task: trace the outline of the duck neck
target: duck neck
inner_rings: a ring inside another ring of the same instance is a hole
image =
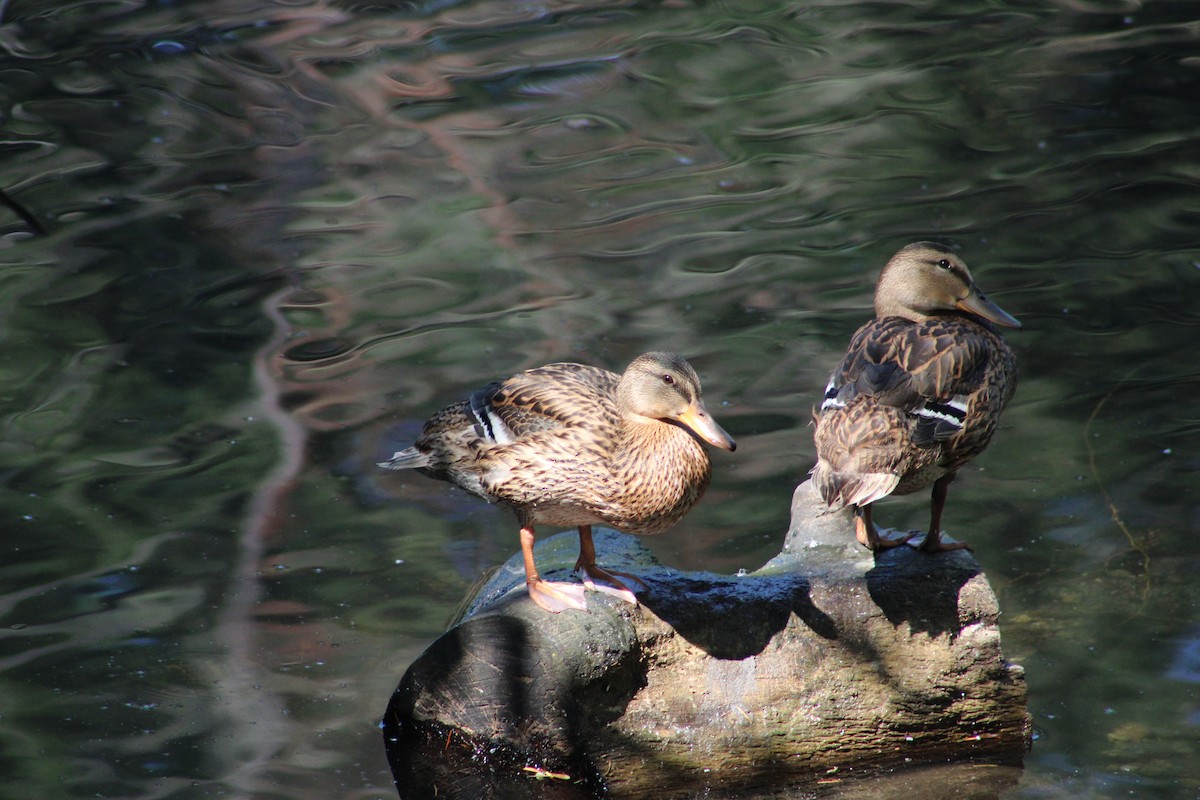
[[[654,447],[660,442],[668,438],[672,433],[673,426],[664,421],[627,412],[622,417],[621,431],[618,443],[618,452],[635,456],[639,453]]]
[[[627,415],[624,419],[616,449],[616,461],[633,465],[640,464],[640,469],[651,472],[668,469],[667,464],[673,461],[691,461],[696,459],[707,461],[707,453],[693,434],[684,426],[667,421],[635,415]]]

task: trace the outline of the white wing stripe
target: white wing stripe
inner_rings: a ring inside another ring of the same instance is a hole
[[[491,405],[484,400],[483,392],[478,392],[471,395],[469,405],[476,424],[476,429],[479,435],[498,444],[509,444],[516,438],[508,427],[494,410]]]
[[[511,431],[499,416],[489,406],[486,410],[486,416],[489,422],[488,428],[492,438],[497,444],[508,444],[515,440]]]
[[[835,377],[831,376],[824,390],[824,399],[819,410],[823,411],[832,408],[841,408],[845,407],[846,403],[838,398],[839,391],[839,387],[835,386]]]
[[[948,423],[958,428],[962,428],[965,421],[968,397],[964,395],[958,395],[943,403],[928,401],[914,409],[913,413],[918,416],[941,421]]]

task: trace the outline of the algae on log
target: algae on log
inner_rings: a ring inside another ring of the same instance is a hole
[[[582,797],[603,787],[611,797],[686,797],[706,788],[747,789],[784,783],[827,782],[902,766],[964,760],[1019,766],[1028,748],[1031,728],[1022,669],[1003,661],[996,599],[976,560],[966,551],[927,555],[905,546],[870,554],[856,543],[849,511],[826,515],[807,481],[794,492],[790,529],[782,553],[754,573],[736,576],[680,572],[662,567],[636,537],[597,529],[597,556],[603,565],[638,575],[647,585],[637,608],[593,592],[587,612],[546,613],[527,599],[519,555],[506,564],[475,594],[460,621],[409,667],[384,718],[389,754],[402,797],[420,797],[435,789],[447,797],[458,773],[430,764],[430,752],[467,759],[498,779],[507,774],[539,785],[538,796]],[[566,532],[538,543],[538,565],[569,570],[577,553],[577,535]],[[489,795],[473,785],[471,797]]]

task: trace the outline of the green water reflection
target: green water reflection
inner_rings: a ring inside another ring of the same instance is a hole
[[[1193,350],[1200,322],[1199,82],[1192,4],[1155,3],[743,4],[229,2],[152,4],[0,2],[0,226],[0,515],[0,766],[7,796],[395,797],[375,722],[406,665],[438,634],[473,580],[516,548],[510,517],[427,480],[380,475],[369,466],[457,392],[537,363],[570,358],[617,369],[648,348],[683,351],[703,376],[706,400],[740,444],[718,467],[709,496],[680,526],[650,543],[664,562],[683,569],[754,569],[779,550],[792,487],[813,464],[809,411],[849,334],[869,312],[871,280],[888,255],[907,240],[936,237],[960,244],[979,281],[1027,326],[1014,336],[1022,382],[991,449],[955,483],[944,525],[973,544],[1000,596],[1006,653],[1026,666],[1039,738],[1012,797],[1195,797],[1200,717],[1200,623],[1195,585],[1200,368]],[[920,527],[927,508],[919,498],[880,507],[885,525]]]

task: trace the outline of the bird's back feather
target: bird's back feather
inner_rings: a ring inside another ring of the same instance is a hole
[[[812,475],[827,502],[866,504],[890,493],[906,493],[927,486],[943,474],[955,470],[985,448],[994,431],[999,415],[1015,387],[1015,357],[1007,344],[989,326],[962,315],[944,315],[917,323],[897,316],[873,320],[858,329],[842,361],[829,380],[818,416],[815,441],[819,462]],[[879,475],[893,475],[894,481],[880,479]]]

